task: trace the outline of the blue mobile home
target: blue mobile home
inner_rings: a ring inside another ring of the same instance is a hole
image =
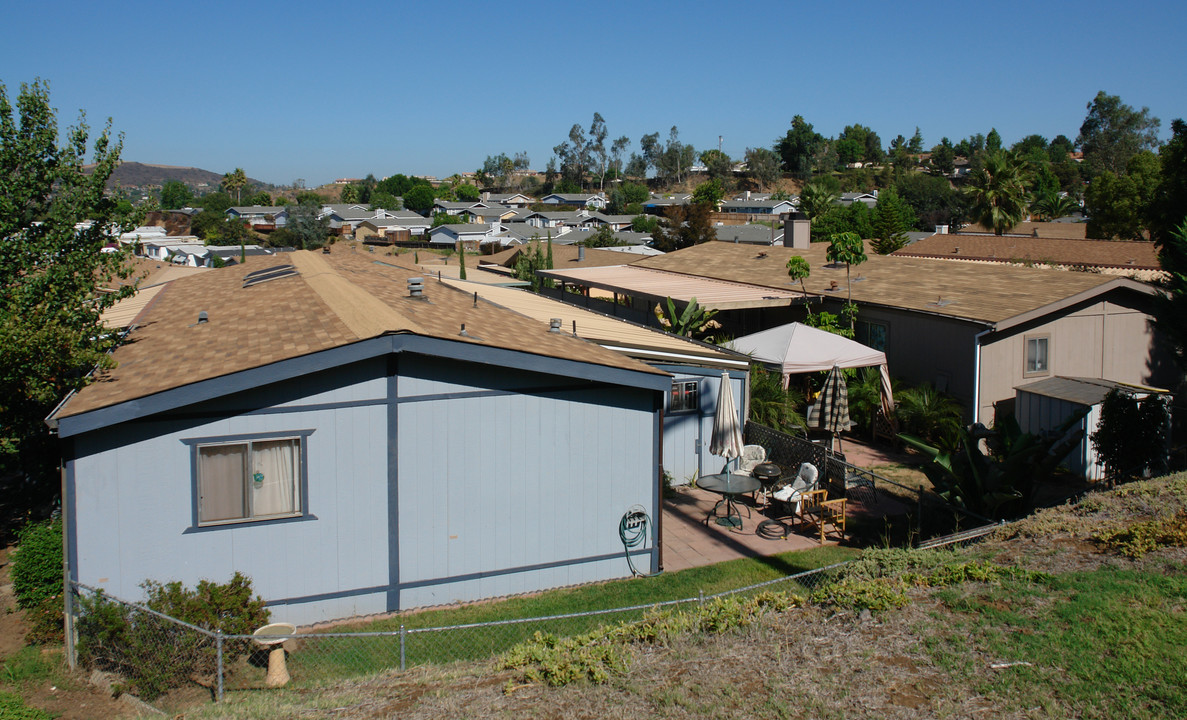
[[[658,516],[663,397],[671,387],[671,376],[631,359],[547,328],[439,283],[403,294],[412,272],[353,254],[293,253],[293,268],[278,270],[262,260],[177,281],[161,293],[115,356],[120,365],[65,402],[49,419],[67,445],[64,500],[71,577],[120,598],[138,599],[143,581],[226,580],[236,570],[250,576],[278,620],[300,624],[423,606],[479,599],[630,575],[617,530],[620,517],[635,504]],[[659,569],[658,536],[653,536],[634,564]],[[263,271],[266,280],[251,284],[248,276]]]

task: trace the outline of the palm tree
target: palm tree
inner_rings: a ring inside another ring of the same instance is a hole
[[[901,423],[904,433],[917,436],[944,450],[951,450],[955,448],[962,425],[963,411],[959,403],[937,390],[931,384],[925,383],[919,386],[896,393],[896,415]]]
[[[847,304],[841,313],[849,318],[851,332],[855,327],[856,309],[852,300],[852,282],[850,278],[851,266],[863,263],[868,260],[861,237],[856,232],[840,232],[830,237],[830,244],[826,252],[826,258],[832,263],[843,262],[846,266]]]
[[[972,200],[974,217],[983,225],[992,229],[996,235],[1001,235],[1022,221],[1026,214],[1028,197],[1027,186],[1030,174],[1024,161],[1016,152],[1000,150],[984,156],[982,168],[975,173],[965,193]]]
[[[760,366],[752,364],[750,378],[750,421],[787,433],[802,433],[806,427],[805,419],[799,409],[805,403],[801,392],[794,389],[784,389],[777,374],[765,370]]]
[[[811,220],[827,212],[838,200],[839,196],[826,186],[820,183],[807,183],[801,191],[798,207],[799,211],[803,213]]]
[[[247,185],[247,179],[245,173],[242,168],[236,168],[234,171],[224,174],[222,183],[224,187],[228,192],[235,191],[237,203],[241,201],[241,189]]]
[[[1048,189],[1035,193],[1032,200],[1031,211],[1045,220],[1049,221],[1069,215],[1079,209],[1079,204],[1070,196],[1053,189]]]

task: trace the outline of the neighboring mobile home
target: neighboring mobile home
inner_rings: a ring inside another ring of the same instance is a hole
[[[519,593],[629,575],[617,527],[624,512],[636,503],[658,517],[662,410],[670,375],[432,280],[419,292],[418,275],[395,258],[337,251],[327,255],[298,251],[282,260],[262,258],[175,281],[158,293],[112,358],[119,364],[62,403],[47,420],[65,442],[64,509],[70,577],[124,599],[139,599],[143,581],[225,580],[238,570],[249,576],[277,619],[297,624]],[[655,536],[634,564],[659,570]]]

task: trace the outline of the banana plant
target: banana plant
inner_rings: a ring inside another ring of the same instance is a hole
[[[683,336],[711,342],[712,338],[706,335],[718,310],[706,310],[700,307],[695,297],[691,298],[689,303],[682,312],[678,311],[671,297],[666,297],[666,314],[663,310],[663,306],[657,306],[657,314],[662,324],[672,333]]]
[[[951,504],[989,517],[1002,518],[1022,512],[1029,506],[1040,483],[1051,476],[1062,461],[1082,440],[1085,432],[1076,426],[1087,413],[1085,409],[1074,414],[1056,429],[1041,436],[1022,432],[1016,420],[1009,416],[999,420],[992,430],[978,423],[962,428],[956,451],[946,452],[914,436],[899,434],[902,440],[930,460],[922,469],[938,494]]]

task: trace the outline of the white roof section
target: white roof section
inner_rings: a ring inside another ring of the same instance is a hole
[[[658,302],[669,298],[686,303],[695,298],[701,307],[720,310],[761,307],[785,307],[805,297],[801,292],[720,280],[629,265],[621,265],[563,270],[538,271],[539,275],[563,282],[628,294]]]
[[[728,344],[732,349],[747,354],[766,365],[779,368],[783,375],[829,370],[833,367],[849,368],[879,366],[887,363],[885,353],[875,350],[853,340],[799,323],[795,322],[737,338]]]

